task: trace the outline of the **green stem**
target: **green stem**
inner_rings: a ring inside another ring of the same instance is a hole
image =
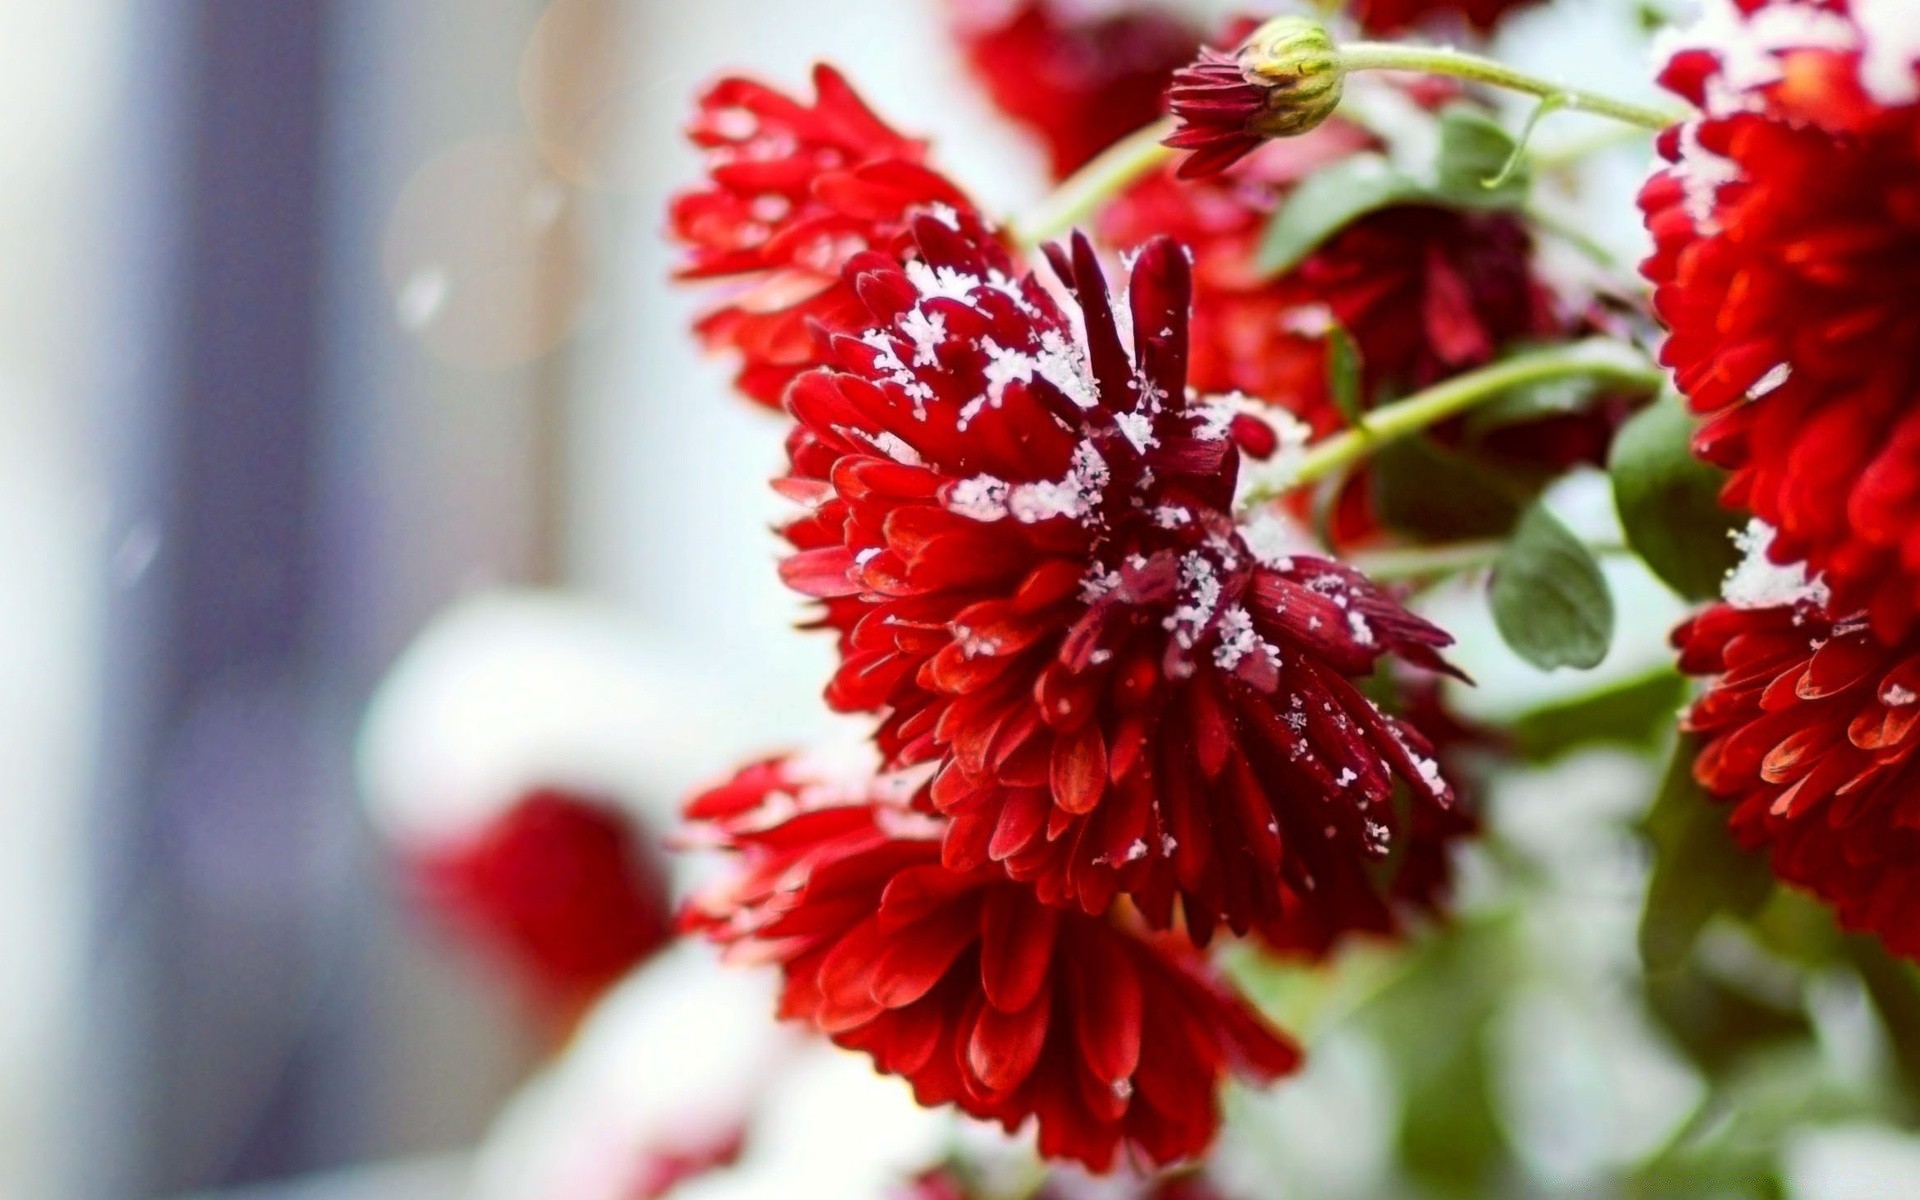
[[[1349,564],[1370,578],[1382,581],[1405,581],[1475,569],[1491,565],[1504,549],[1505,543],[1497,538],[1423,547],[1410,547],[1358,552],[1348,556]]]
[[[1363,459],[1384,443],[1408,436],[1518,388],[1570,377],[1589,376],[1652,392],[1664,384],[1664,373],[1632,348],[1608,339],[1598,338],[1529,352],[1455,377],[1393,403],[1367,412],[1362,424],[1325,439],[1307,450],[1279,486],[1257,489],[1242,501],[1248,505],[1260,504],[1281,493],[1336,473]]]
[[[1101,153],[1062,183],[1033,210],[1012,221],[1010,231],[1016,245],[1027,250],[1060,236],[1086,221],[1109,197],[1172,157],[1174,151],[1161,144],[1175,127],[1169,118],[1139,129]]]
[[[1618,265],[1612,251],[1567,219],[1536,204],[1529,204],[1525,210],[1526,219],[1541,231],[1567,243],[1601,266],[1614,267]]]
[[[1550,145],[1529,146],[1529,160],[1535,171],[1556,171],[1575,165],[1592,155],[1610,150],[1619,146],[1636,143],[1644,145],[1644,134],[1637,126],[1609,125],[1596,128],[1587,134]]]
[[[1339,51],[1341,67],[1348,72],[1373,69],[1398,70],[1451,76],[1553,100],[1562,109],[1596,114],[1657,131],[1676,123],[1680,119],[1671,113],[1531,76],[1496,61],[1450,49],[1371,42],[1344,44]]]
[[[1347,556],[1348,564],[1373,579],[1383,581],[1419,580],[1492,566],[1508,545],[1501,539],[1483,539],[1431,546],[1418,546],[1358,552]],[[1628,548],[1616,542],[1590,542],[1586,546],[1598,556],[1626,553]]]

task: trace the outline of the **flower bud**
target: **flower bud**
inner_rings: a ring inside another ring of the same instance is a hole
[[[1240,48],[1237,58],[1247,79],[1267,86],[1264,110],[1256,119],[1254,128],[1270,137],[1291,137],[1314,128],[1332,114],[1342,97],[1344,75],[1338,49],[1324,25],[1310,18],[1293,16],[1276,18],[1261,26]]]
[[[1217,174],[1270,138],[1294,136],[1315,128],[1336,110],[1342,96],[1344,72],[1338,48],[1323,24],[1307,17],[1285,16],[1265,22],[1231,55],[1203,48],[1199,60],[1175,74],[1167,96],[1178,126],[1165,144],[1192,152],[1177,172],[1187,178]]]

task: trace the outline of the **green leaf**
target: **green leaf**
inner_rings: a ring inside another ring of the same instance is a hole
[[[1389,527],[1412,534],[1443,540],[1502,536],[1512,527],[1526,501],[1492,467],[1471,457],[1439,446],[1424,437],[1407,437],[1382,445],[1371,464],[1376,514]]]
[[[1878,1116],[1881,1107],[1873,1093],[1841,1078],[1813,1045],[1790,1044],[1757,1056],[1727,1078],[1710,1080],[1711,1091],[1701,1110],[1676,1139],[1639,1165],[1625,1181],[1619,1194],[1634,1200],[1746,1200],[1774,1200],[1785,1195],[1782,1159],[1795,1134],[1817,1126]]]
[[[1723,579],[1739,558],[1729,534],[1745,520],[1721,506],[1718,497],[1725,474],[1693,457],[1688,446],[1695,426],[1677,393],[1666,393],[1626,423],[1615,437],[1609,463],[1615,502],[1628,544],[1661,580],[1687,600],[1704,600],[1718,595]]]
[[[1912,963],[1893,957],[1877,939],[1860,935],[1847,937],[1845,945],[1847,955],[1854,965],[1887,1033],[1892,1063],[1899,1081],[1911,1098],[1920,1099],[1920,1040],[1912,1036],[1920,1027],[1920,971]]]
[[[1516,922],[1510,912],[1478,920],[1465,919],[1416,946],[1401,976],[1356,1015],[1359,1023],[1373,1033],[1384,1052],[1400,1102],[1396,1142],[1398,1164],[1411,1175],[1443,1194],[1467,1196],[1497,1195],[1498,1176],[1513,1154],[1495,1104],[1491,1025],[1504,997],[1515,987],[1524,969]]]
[[[1724,1072],[1753,1051],[1808,1039],[1812,1034],[1811,1023],[1802,1008],[1741,988],[1691,963],[1648,977],[1645,986],[1649,1011],[1678,1047],[1709,1075]]]
[[[1358,427],[1363,423],[1363,405],[1361,393],[1361,365],[1357,347],[1345,329],[1333,322],[1326,333],[1328,383],[1332,398],[1349,426]]]
[[[1364,153],[1323,168],[1304,179],[1282,204],[1267,226],[1255,260],[1258,271],[1278,275],[1296,266],[1328,239],[1358,218],[1393,205],[1426,199],[1428,191],[1417,181],[1393,168],[1383,156]]]
[[[1524,760],[1539,763],[1551,761],[1577,749],[1604,744],[1646,747],[1673,725],[1676,713],[1687,695],[1686,681],[1670,666],[1662,666],[1652,672],[1615,682],[1583,695],[1532,710],[1517,718],[1507,731],[1515,752]]]
[[[1536,501],[1521,517],[1494,568],[1488,595],[1496,627],[1508,645],[1523,659],[1542,669],[1569,666],[1584,669],[1598,664],[1606,655],[1613,636],[1615,616],[1611,594],[1594,555],[1541,504]]]
[[[1692,765],[1699,749],[1698,738],[1690,735],[1677,738],[1662,781],[1645,821],[1645,832],[1653,846],[1654,860],[1639,932],[1640,955],[1650,975],[1675,969],[1686,959],[1706,922],[1718,913],[1748,916],[1758,911],[1773,889],[1773,877],[1763,857],[1742,851],[1726,828],[1727,807],[1710,799],[1692,777]]]
[[[1530,184],[1530,173],[1524,162],[1517,160],[1520,145],[1495,119],[1473,104],[1455,104],[1442,111],[1440,118],[1440,146],[1435,168],[1435,191],[1442,200],[1473,208],[1508,208],[1524,203]]]
[[[1512,388],[1491,400],[1476,405],[1465,418],[1465,426],[1469,436],[1480,436],[1498,429],[1585,411],[1606,387],[1592,376],[1573,376]]]

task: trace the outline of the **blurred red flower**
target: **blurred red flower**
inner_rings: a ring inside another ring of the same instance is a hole
[[[471,836],[424,851],[416,867],[430,905],[504,956],[540,996],[565,1016],[577,1015],[607,987],[659,950],[674,934],[665,867],[631,816],[608,802],[552,787],[530,792]]]
[[[1173,13],[1150,5],[1094,6],[1064,0],[949,0],[956,35],[971,67],[996,106],[1043,138],[1055,177],[1065,177],[1108,146],[1162,115],[1162,94],[1172,72],[1193,57],[1201,42],[1200,30]]]
[[[1482,33],[1488,32],[1510,11],[1534,5],[1539,0],[1356,0],[1347,11],[1365,32],[1383,35],[1400,33],[1423,25],[1439,28],[1462,23]]]

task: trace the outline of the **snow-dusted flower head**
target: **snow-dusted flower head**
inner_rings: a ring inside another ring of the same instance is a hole
[[[1693,773],[1707,791],[1731,803],[1730,828],[1743,846],[1766,854],[1776,875],[1832,904],[1843,926],[1876,934],[1895,953],[1920,960],[1920,790],[1915,789],[1916,750],[1920,750],[1920,644],[1912,636],[1889,647],[1871,634],[1864,616],[1834,617],[1817,587],[1773,587],[1771,603],[1754,603],[1753,576],[1735,576],[1739,593],[1688,620],[1673,634],[1683,671],[1709,678],[1708,688],[1686,716],[1685,727],[1703,738]]]
[[[1695,443],[1702,456],[1731,470],[1728,505],[1748,509],[1778,529],[1770,550],[1776,562],[1806,561],[1824,577],[1839,611],[1864,608],[1882,640],[1901,638],[1920,612],[1920,292],[1920,22],[1910,4],[1872,0],[1813,3],[1800,0],[1712,0],[1698,24],[1667,39],[1663,83],[1698,107],[1700,113],[1663,134],[1659,149],[1669,164],[1652,177],[1640,198],[1656,248],[1642,269],[1654,286],[1656,310],[1672,332],[1661,355],[1697,411],[1709,416]]]
[[[1062,296],[1017,273],[999,245],[968,221],[917,220],[910,260],[868,254],[849,263],[848,279],[871,313],[866,333],[833,339],[834,368],[803,376],[790,392],[792,469],[781,487],[809,510],[786,530],[797,551],[782,566],[789,584],[826,602],[826,620],[842,633],[842,664],[827,693],[837,709],[881,713],[879,744],[892,764],[939,763],[925,803],[947,815],[946,864],[961,871],[997,863],[1046,901],[1103,914],[1117,893],[1129,893],[1155,926],[1167,927],[1179,900],[1189,932],[1203,942],[1221,920],[1238,931],[1308,913],[1338,927],[1392,927],[1372,870],[1386,859],[1397,829],[1396,779],[1424,806],[1447,807],[1451,797],[1417,734],[1376,709],[1353,685],[1387,653],[1433,668],[1449,639],[1353,571],[1318,556],[1257,554],[1231,516],[1245,408],[1190,396],[1186,373],[1190,264],[1177,244],[1162,238],[1141,248],[1118,306],[1085,239],[1051,253]]]

